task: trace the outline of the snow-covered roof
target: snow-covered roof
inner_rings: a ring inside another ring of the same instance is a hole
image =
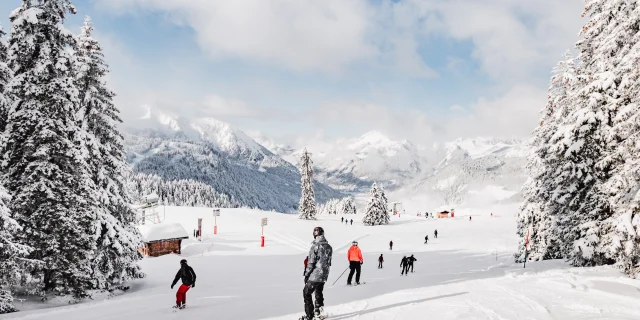
[[[190,236],[180,223],[163,223],[161,224],[149,224],[137,226],[140,232],[145,243],[146,242],[151,242],[163,240],[174,239],[184,239]]]

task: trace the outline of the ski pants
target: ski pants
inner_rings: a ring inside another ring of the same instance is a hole
[[[316,282],[308,281],[305,285],[303,292],[303,296],[306,316],[311,320],[314,316],[314,307],[312,298],[312,294],[316,293],[315,294],[315,311],[319,311],[319,308],[324,306],[323,290],[325,282]]]
[[[347,281],[348,284],[351,284],[354,272],[356,273],[356,283],[359,283],[361,270],[361,265],[359,261],[350,261],[350,272]]]
[[[181,284],[176,294],[176,303],[178,306],[182,305],[186,305],[186,295],[187,291],[192,287]]]
[[[379,265],[378,268],[382,268],[383,266],[383,262],[381,261],[379,261]]]
[[[407,264],[408,265],[403,265],[402,268],[403,268],[401,274],[407,274],[409,270],[409,265]]]
[[[407,269],[407,272],[410,267],[412,273],[413,271],[414,273],[414,265],[412,262]]]

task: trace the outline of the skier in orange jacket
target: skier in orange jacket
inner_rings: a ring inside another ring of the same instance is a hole
[[[361,266],[363,263],[363,259],[361,251],[358,246],[358,242],[353,240],[352,245],[348,251],[348,256],[350,272],[347,281],[347,285],[351,285],[354,272],[356,273],[356,285],[360,284],[359,279],[360,281]]]

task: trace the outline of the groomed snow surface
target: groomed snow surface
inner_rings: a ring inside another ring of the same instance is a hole
[[[0,316],[0,319],[34,319],[59,320],[82,319],[124,319],[147,320],[178,319],[230,319],[234,320],[271,319],[296,320],[302,315],[303,261],[312,239],[312,228],[320,224],[325,230],[327,239],[334,249],[333,266],[324,291],[326,308],[330,319],[629,319],[640,319],[640,285],[637,280],[628,279],[611,267],[587,268],[570,268],[559,260],[528,264],[526,269],[512,262],[512,251],[516,246],[514,213],[517,207],[502,206],[492,214],[474,209],[472,222],[464,211],[456,211],[456,219],[426,219],[415,215],[393,216],[391,225],[370,227],[360,225],[361,216],[355,216],[353,225],[340,224],[340,216],[322,216],[316,221],[303,221],[292,215],[241,209],[223,209],[218,220],[218,235],[213,235],[213,210],[206,208],[167,207],[164,223],[180,223],[191,237],[199,217],[204,218],[203,241],[183,240],[183,254],[144,259],[141,264],[148,277],[132,282],[129,292],[113,297],[96,297],[91,301],[73,305],[51,300],[44,305],[35,301],[15,302],[22,312]],[[197,274],[197,285],[187,293],[187,309],[172,312],[177,287],[172,290],[170,286],[182,258],[186,258]],[[332,287],[334,282],[347,267],[346,253],[352,240],[357,240],[364,254],[364,262],[361,281],[367,281],[364,286],[346,287],[346,274]],[[415,272],[401,277],[399,265],[402,256],[411,254],[416,256]],[[269,219],[265,229],[266,247],[260,248],[260,220],[263,216]],[[377,258],[382,252],[385,260],[384,269],[377,269]],[[392,252],[387,245],[391,239],[395,243]],[[433,237],[434,228],[439,230],[438,240]],[[424,245],[424,237],[427,233],[431,241]]]

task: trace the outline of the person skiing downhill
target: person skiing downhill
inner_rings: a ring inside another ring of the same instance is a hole
[[[350,272],[347,281],[347,285],[351,285],[354,272],[356,273],[356,284],[358,285],[360,284],[359,279],[360,281],[361,266],[363,263],[363,259],[362,254],[357,241],[352,241],[352,245],[348,251],[348,256]]]
[[[434,236],[437,240],[438,233],[437,228],[434,232]]]
[[[426,235],[425,238],[425,242],[423,243],[427,244],[429,239],[428,235]]]
[[[351,226],[353,223],[353,219],[351,219],[350,222]]]
[[[324,236],[324,231],[322,227],[316,227],[313,231],[314,240],[312,242],[308,257],[308,264],[305,270],[304,277],[304,281],[305,285],[303,291],[305,315],[299,320],[323,319],[324,308],[323,287],[328,278],[331,265],[332,257],[332,248],[329,244]],[[315,309],[314,306],[312,296],[315,292]]]
[[[469,215],[469,221],[473,220],[472,219],[471,215],[470,217]]]
[[[401,266],[402,268],[401,275],[408,275],[408,269],[409,267],[408,262],[408,258],[405,256],[404,256],[401,261],[400,267]]]
[[[381,254],[378,260],[379,264],[378,267],[379,269],[383,268],[383,263],[384,261],[383,254]]]
[[[344,222],[344,217],[341,217],[341,223]]]
[[[171,285],[171,290],[180,278],[182,283],[178,290],[176,294],[176,304],[174,308],[184,309],[186,306],[186,294],[189,289],[195,287],[196,275],[192,267],[189,266],[186,259],[182,259],[180,262],[180,269],[177,273]]]
[[[393,245],[393,241],[390,241],[389,246],[390,250],[392,250]]]
[[[407,259],[408,263],[407,272],[409,269],[410,267],[412,274],[414,271],[414,262],[417,261],[413,254],[408,258]]]

